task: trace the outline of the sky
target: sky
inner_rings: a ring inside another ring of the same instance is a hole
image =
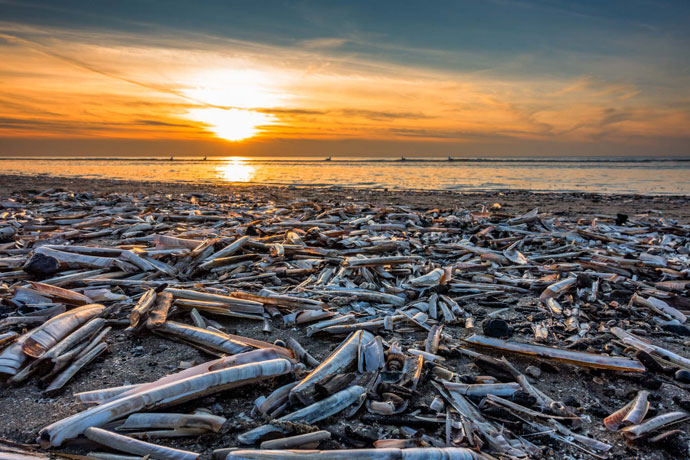
[[[0,156],[67,155],[381,156],[643,155],[650,156],[690,155],[690,3],[686,1],[562,1],[558,0],[412,1],[161,1],[30,1],[0,0]]]

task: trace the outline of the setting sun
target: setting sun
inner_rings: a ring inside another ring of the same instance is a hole
[[[276,80],[266,73],[258,70],[223,70],[209,70],[193,77],[198,83],[196,87],[184,91],[185,95],[190,98],[212,106],[208,108],[196,108],[188,110],[188,117],[194,121],[202,123],[219,138],[231,141],[239,141],[258,135],[260,126],[272,124],[276,121],[275,117],[257,110],[280,106],[284,95],[277,87]]]
[[[208,126],[209,130],[219,137],[231,141],[238,141],[255,136],[258,132],[259,126],[270,124],[274,122],[274,117],[261,113],[249,110],[237,109],[225,109],[209,108],[207,109],[193,109],[189,111],[189,115],[193,120],[198,121]]]

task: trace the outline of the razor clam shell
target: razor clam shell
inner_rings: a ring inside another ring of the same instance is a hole
[[[474,335],[469,338],[464,340],[468,343],[475,345],[489,347],[521,354],[553,359],[571,364],[588,367],[613,370],[644,372],[646,369],[637,360],[621,357],[613,357],[582,352],[576,352],[557,348],[528,344],[519,343],[476,335]]]
[[[385,366],[385,358],[381,336],[377,336],[360,346],[359,360],[358,365],[360,373],[372,372],[377,371]]]
[[[52,394],[62,388],[80,369],[88,364],[108,349],[107,345],[104,343],[99,343],[99,344],[82,356],[80,356],[66,369],[59,375],[55,379],[43,392],[47,394]]]
[[[134,385],[123,385],[123,386],[106,389],[93,390],[74,394],[74,396],[79,402],[86,403],[99,403],[117,396],[125,392],[141,386],[143,384],[138,384]]]
[[[156,328],[156,332],[165,336],[169,335],[198,345],[225,353],[234,354],[242,353],[250,350],[251,346],[229,339],[225,334],[195,327],[184,324],[171,321],[167,321]]]
[[[128,431],[158,429],[191,428],[202,428],[208,431],[218,431],[226,421],[226,418],[209,414],[204,414],[196,413],[192,414],[172,413],[134,413],[127,418],[124,423],[116,428],[117,431]]]
[[[489,457],[470,449],[458,447],[444,447],[438,448],[433,447],[429,448],[408,448],[404,449],[392,448],[358,449],[318,451],[280,450],[238,450],[229,452],[225,458],[229,460],[346,460],[488,460]]]
[[[444,381],[443,384],[449,391],[472,397],[482,397],[490,394],[503,397],[512,397],[516,392],[521,390],[521,386],[517,383],[480,384],[471,384],[457,383]]]
[[[66,312],[59,315],[51,319],[35,330],[27,337],[22,346],[22,350],[28,355],[35,358],[41,357],[47,351],[58,342],[83,324],[87,322],[94,317],[100,314],[105,310],[105,306],[98,304],[89,304]]]
[[[631,425],[636,425],[641,423],[644,419],[649,408],[650,404],[647,400],[649,392],[644,390],[639,392],[635,399],[633,400],[632,405],[629,411],[621,421],[622,424]]]
[[[360,330],[350,335],[326,360],[310,373],[295,387],[290,391],[290,399],[293,400],[297,399],[304,404],[311,404],[315,402],[315,386],[322,381],[331,376],[343,372],[355,363],[357,359],[359,346],[360,342],[373,340],[374,336],[367,331]]]
[[[318,443],[331,438],[331,432],[322,430],[311,433],[308,433],[295,436],[266,441],[262,442],[260,446],[261,450],[282,449],[286,449],[303,446],[307,444]]]
[[[3,374],[13,376],[17,374],[19,370],[29,358],[23,351],[24,342],[28,338],[30,333],[27,333],[22,336],[16,341],[4,349],[0,353],[0,374]]]
[[[225,369],[235,366],[246,364],[256,363],[278,359],[282,357],[275,349],[258,349],[230,356],[223,357],[188,368],[176,373],[165,376],[153,382],[145,383],[137,385],[132,385],[123,391],[119,391],[121,387],[103,390],[106,395],[113,390],[117,393],[107,397],[103,402],[107,402],[144,391],[152,389],[177,381],[209,372]]]
[[[226,305],[228,309],[241,313],[260,314],[264,314],[264,308],[262,304],[251,300],[247,300],[216,294],[204,293],[185,289],[167,288],[166,290],[171,293],[176,298],[220,303]]]
[[[39,434],[42,445],[60,446],[65,440],[73,438],[84,432],[89,427],[100,426],[110,421],[145,409],[165,407],[234,387],[285,374],[292,370],[292,365],[287,359],[276,359],[269,361],[241,365],[217,371],[213,371],[166,384],[149,390],[138,389],[136,393],[96,406],[56,422],[40,430]]]
[[[276,419],[277,422],[302,422],[308,424],[312,424],[318,421],[322,420],[343,410],[352,404],[366,392],[366,389],[357,385],[353,385],[334,394],[320,401],[314,403],[304,408]],[[285,433],[284,429],[270,424],[260,426],[238,436],[238,441],[242,444],[249,445],[254,444],[263,437],[272,433]]]
[[[149,455],[155,458],[170,460],[199,460],[200,454],[148,443],[143,441],[137,440],[95,427],[91,427],[84,430],[84,435],[90,440],[117,450],[140,455]]]
[[[668,426],[688,419],[690,416],[687,412],[681,411],[668,412],[670,413],[661,414],[648,420],[643,423],[626,427],[620,430],[628,439],[636,439],[647,435],[655,431]]]

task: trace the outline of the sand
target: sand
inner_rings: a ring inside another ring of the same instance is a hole
[[[572,192],[562,193],[538,193],[516,190],[480,192],[430,191],[394,191],[382,189],[362,189],[335,187],[286,187],[245,184],[199,185],[180,183],[129,181],[41,176],[35,177],[16,175],[0,175],[0,195],[5,196],[14,192],[29,191],[39,192],[51,188],[74,191],[107,193],[114,192],[143,193],[159,192],[168,193],[184,193],[205,192],[221,194],[231,191],[253,197],[259,200],[272,199],[278,204],[303,199],[328,202],[335,200],[343,200],[374,203],[378,205],[391,204],[409,206],[416,209],[450,208],[454,206],[476,209],[498,203],[510,213],[524,212],[537,207],[540,211],[563,215],[587,217],[599,214],[613,215],[620,213],[631,215],[661,212],[665,216],[685,222],[690,218],[690,196],[657,196],[632,194],[618,195]]]

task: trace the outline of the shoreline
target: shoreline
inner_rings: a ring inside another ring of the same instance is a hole
[[[0,174],[0,194],[6,196],[23,192],[39,193],[50,188],[80,192],[88,192],[102,194],[117,193],[209,193],[221,195],[231,193],[260,200],[269,199],[282,203],[299,200],[331,201],[345,198],[349,201],[366,202],[390,205],[407,206],[417,209],[447,208],[457,206],[470,208],[492,205],[497,202],[503,207],[516,212],[523,212],[538,207],[543,211],[571,215],[594,216],[599,214],[612,215],[619,213],[634,215],[660,212],[664,216],[687,222],[690,218],[690,214],[687,210],[690,203],[690,195],[666,195],[614,194],[583,192],[536,192],[525,190],[481,191],[417,190],[392,190],[368,188],[351,188],[335,186],[288,186],[236,183],[200,184],[154,181],[144,181],[53,176],[32,176]]]

